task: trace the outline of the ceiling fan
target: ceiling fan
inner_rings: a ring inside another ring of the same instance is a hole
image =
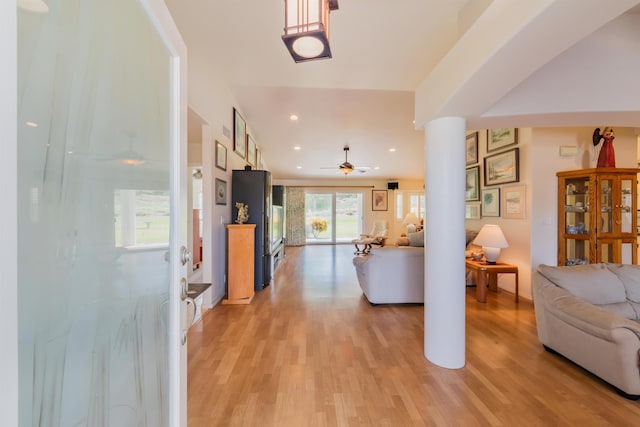
[[[344,145],[343,149],[345,153],[345,161],[338,166],[338,170],[344,174],[345,176],[349,174],[354,171],[359,171],[357,172],[364,173],[371,168],[370,167],[364,166],[360,167],[356,167],[348,161],[349,145]],[[327,168],[321,168],[324,169],[334,169],[334,167],[329,167]]]

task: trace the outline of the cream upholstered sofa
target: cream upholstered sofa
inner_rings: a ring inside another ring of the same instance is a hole
[[[536,319],[539,338],[546,349],[562,355],[614,386],[622,396],[632,399],[640,398],[640,265],[598,264],[559,267],[540,265],[534,273],[532,284]]]
[[[415,246],[386,246],[372,250],[368,255],[354,257],[353,261],[360,286],[367,300],[372,304],[393,303],[424,303],[424,247]]]
[[[406,239],[406,245],[387,246],[373,249],[368,254],[355,256],[353,260],[359,284],[367,300],[372,304],[395,303],[424,303],[424,231],[409,234]],[[481,249],[471,243],[477,234],[476,230],[466,232],[467,255]],[[467,274],[467,285],[473,285],[475,281],[475,275]]]

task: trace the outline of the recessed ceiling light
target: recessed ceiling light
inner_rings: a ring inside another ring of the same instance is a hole
[[[38,127],[38,124],[34,122],[30,121],[26,121],[25,124],[27,126],[35,128]]]
[[[380,166],[375,166],[374,168],[375,170],[379,170],[380,168]]]
[[[302,169],[302,166],[296,166],[297,169]]]
[[[293,146],[294,150],[298,151],[302,149],[301,148],[300,146],[294,146],[294,148]]]
[[[296,121],[300,118],[297,115],[293,114],[292,113],[289,117],[291,121]]]
[[[389,152],[395,152],[396,150],[396,148],[391,148],[390,147]]]

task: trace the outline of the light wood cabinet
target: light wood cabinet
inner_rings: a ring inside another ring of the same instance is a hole
[[[254,287],[254,270],[255,224],[227,224],[227,298],[222,301],[223,304],[249,304],[255,294]]]
[[[638,169],[626,168],[593,168],[558,173],[558,265],[570,265],[605,262],[637,264],[637,177]]]

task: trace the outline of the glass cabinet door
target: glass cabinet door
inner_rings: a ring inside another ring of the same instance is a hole
[[[599,194],[599,200],[600,222],[599,226],[600,228],[600,233],[612,233],[613,231],[612,193],[613,181],[610,179],[600,179],[598,184],[600,188],[597,194]]]
[[[564,208],[565,216],[565,233],[569,235],[578,235],[582,236],[589,235],[590,231],[589,210],[589,181],[588,177],[580,177],[582,178],[567,179],[565,187],[565,204]]]
[[[572,265],[589,264],[589,240],[572,238],[565,239],[566,257],[565,265]]]
[[[636,250],[636,241],[633,239],[618,239],[614,240],[601,240],[598,244],[598,262],[604,262],[628,264],[635,264],[637,261],[634,255]]]
[[[632,229],[633,217],[632,219],[633,211],[632,213],[633,197],[633,181],[630,179],[620,179],[620,196],[619,213],[620,231],[623,233],[634,233],[637,231]]]
[[[614,256],[614,242],[604,241],[599,241],[598,260],[600,262],[614,262],[615,257]]]

